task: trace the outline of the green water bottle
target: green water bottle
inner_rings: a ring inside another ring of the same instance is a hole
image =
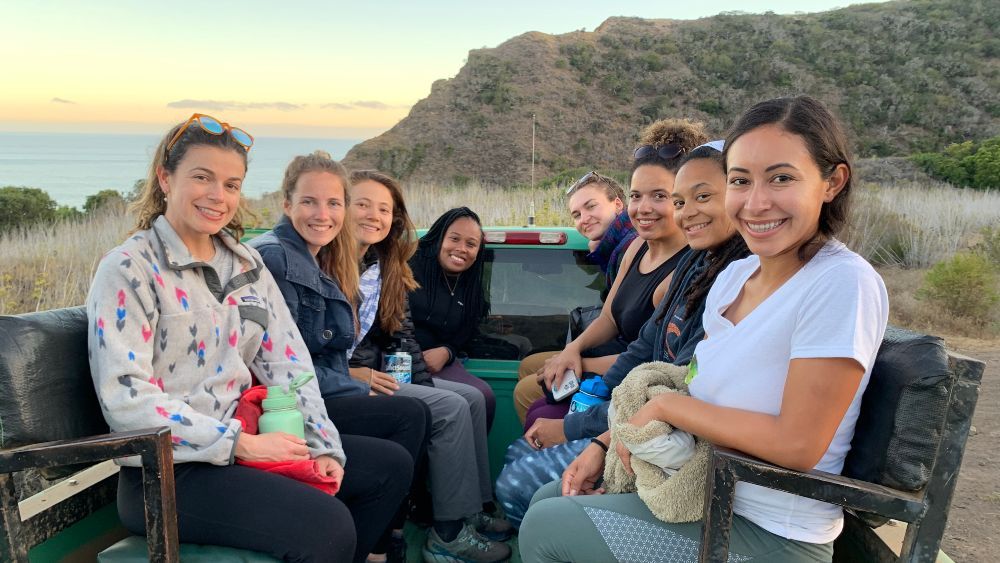
[[[262,401],[263,413],[258,422],[258,430],[260,434],[271,432],[284,432],[304,439],[304,417],[297,407],[297,397],[295,391],[315,376],[312,372],[305,372],[291,382],[287,389],[283,386],[268,386],[267,397]]]

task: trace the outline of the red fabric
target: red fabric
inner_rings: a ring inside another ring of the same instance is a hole
[[[287,461],[277,462],[256,462],[237,460],[240,465],[251,467],[297,480],[320,490],[330,495],[335,495],[339,489],[341,483],[335,478],[319,473],[316,460]]]
[[[256,462],[237,459],[238,464],[263,470],[297,480],[333,496],[339,489],[340,483],[337,479],[320,473],[315,460],[268,462]],[[258,419],[263,413],[262,402],[267,394],[267,387],[260,385],[249,388],[242,394],[233,416],[242,423],[244,433],[258,434]]]
[[[258,420],[263,413],[262,402],[267,394],[267,387],[262,385],[257,385],[246,390],[241,396],[234,413],[234,418],[238,419],[242,424],[244,432],[255,435],[258,434]]]

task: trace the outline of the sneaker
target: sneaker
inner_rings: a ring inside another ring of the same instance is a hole
[[[476,531],[493,541],[507,541],[514,534],[514,527],[501,515],[488,514],[485,512],[480,512],[466,519],[466,523],[474,527]]]
[[[445,542],[441,539],[433,528],[429,529],[426,543],[422,551],[424,563],[494,563],[508,560],[511,555],[511,548],[506,544],[492,541],[480,535],[467,523],[452,542]]]

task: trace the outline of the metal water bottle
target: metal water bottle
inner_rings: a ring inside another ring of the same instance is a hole
[[[268,386],[267,397],[262,401],[263,413],[258,421],[258,430],[260,434],[271,432],[284,432],[304,439],[304,417],[297,407],[297,399],[296,390],[305,384],[314,377],[313,373],[307,371],[291,382],[287,389],[283,386]]]

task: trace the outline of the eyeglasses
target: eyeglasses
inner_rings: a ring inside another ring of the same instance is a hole
[[[194,113],[177,132],[167,145],[166,148],[167,155],[173,147],[192,123],[196,123],[206,132],[213,135],[221,135],[225,132],[228,131],[233,139],[247,151],[249,151],[254,142],[253,137],[245,131],[239,128],[233,127],[210,116],[198,113]]]
[[[641,160],[649,157],[654,154],[658,155],[661,159],[668,160],[674,159],[685,152],[684,147],[681,145],[672,143],[664,145],[643,145],[636,148],[634,152],[634,160]]]

